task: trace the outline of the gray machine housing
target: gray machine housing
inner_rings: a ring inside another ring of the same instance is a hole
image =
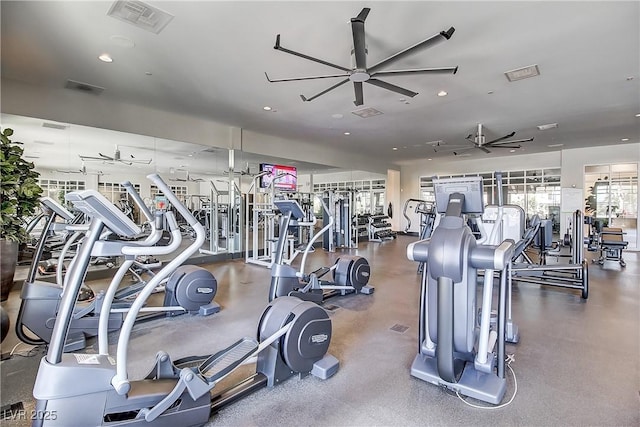
[[[504,376],[504,362],[506,286],[506,277],[501,273],[497,329],[497,356],[490,349],[485,360],[478,358],[478,340],[485,328],[485,337],[489,336],[489,318],[478,326],[476,300],[478,269],[486,269],[484,274],[490,274],[492,284],[494,270],[506,271],[513,253],[513,241],[507,241],[497,246],[479,245],[463,219],[463,212],[482,213],[481,198],[476,194],[469,198],[466,193],[450,193],[445,215],[429,239],[410,244],[406,251],[410,260],[426,263],[422,278],[419,329],[419,351],[411,365],[411,375],[427,382],[447,388],[468,396],[494,404],[501,402],[506,390],[506,380]],[[468,184],[470,193],[481,192],[481,183],[451,181],[451,186],[457,190]],[[483,310],[490,312],[490,302],[483,299]],[[441,205],[444,195],[440,193],[438,211],[444,211]],[[444,191],[441,184],[437,190]]]

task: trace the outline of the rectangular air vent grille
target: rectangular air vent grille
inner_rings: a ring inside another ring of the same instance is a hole
[[[97,95],[101,94],[105,89],[102,87],[68,79],[65,84],[65,88],[69,89],[76,90],[87,93],[91,93]]]
[[[63,130],[67,128],[68,126],[66,125],[49,122],[44,122],[42,126],[46,128],[54,129],[59,130]]]
[[[539,69],[537,64],[508,71],[504,73],[508,80],[511,82],[537,76],[540,74]]]
[[[358,110],[352,112],[352,114],[356,115],[362,118],[367,118],[383,114],[382,112],[374,108],[366,108]]]
[[[139,1],[131,0],[119,0],[114,2],[107,15],[133,25],[137,27],[155,34],[159,34],[174,17],[174,16],[162,10]]]

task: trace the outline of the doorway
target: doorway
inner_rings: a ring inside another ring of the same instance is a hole
[[[601,221],[605,226],[621,228],[624,234],[624,240],[629,243],[628,249],[638,249],[638,163],[622,163],[617,164],[585,166],[584,178],[585,182],[585,215],[593,216],[597,220]]]

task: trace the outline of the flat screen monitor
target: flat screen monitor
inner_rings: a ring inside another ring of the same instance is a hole
[[[454,193],[460,193],[464,195],[464,202],[462,208],[462,213],[469,214],[482,214],[484,210],[482,187],[482,177],[476,177],[450,178],[434,178],[433,182],[436,200],[437,212],[442,214],[446,212],[449,200],[449,196]]]
[[[287,191],[297,191],[297,168],[292,166],[261,163],[260,166],[260,172],[270,172],[260,178],[260,188],[268,188],[273,182],[273,186],[277,189]]]

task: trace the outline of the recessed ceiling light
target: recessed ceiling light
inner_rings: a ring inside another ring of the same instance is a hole
[[[537,129],[542,131],[545,130],[553,129],[558,127],[558,123],[550,123],[548,124],[539,125],[538,124]]]
[[[265,106],[264,105],[263,110],[267,111],[271,111],[272,109],[273,108],[269,106]]]
[[[393,147],[392,150],[396,151],[399,149],[397,147]]]
[[[146,70],[145,75],[150,76],[153,74],[151,73],[153,72],[147,71]]]
[[[635,117],[640,117],[640,113],[636,114],[635,113]]]
[[[341,119],[343,118],[343,114],[335,113],[337,114],[333,114],[331,117],[335,119]]]
[[[513,153],[517,151],[515,149],[511,149],[510,152],[511,153]]]
[[[488,94],[494,94],[494,92],[495,91],[491,90],[486,93]]]
[[[109,63],[113,62],[113,60],[109,54],[105,53],[103,53],[97,58],[104,62]]]
[[[621,140],[622,142],[626,142],[629,141],[629,138],[622,138]]]
[[[348,135],[347,136],[351,134],[350,132],[344,132],[344,135]]]
[[[431,161],[432,161],[432,158],[429,158],[426,160]]]
[[[437,93],[437,96],[442,97],[447,96],[448,93],[446,91],[442,90]]]
[[[563,143],[559,143],[557,144],[549,144],[548,147],[551,148],[560,147],[564,145]]]

